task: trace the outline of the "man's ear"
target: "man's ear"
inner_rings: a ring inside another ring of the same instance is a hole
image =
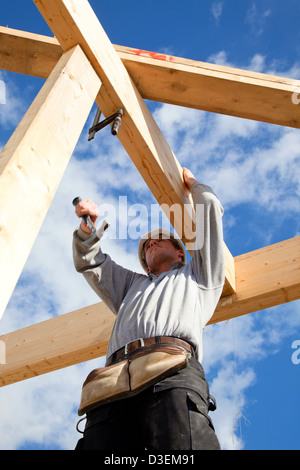
[[[178,250],[179,253],[181,257],[181,261],[183,262],[184,258],[184,254],[183,250]]]

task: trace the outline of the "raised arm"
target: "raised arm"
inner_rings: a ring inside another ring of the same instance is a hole
[[[225,270],[224,249],[222,219],[223,213],[223,208],[217,197],[209,186],[199,183],[190,170],[183,168],[183,174],[184,182],[191,192],[194,204],[195,210],[200,211],[197,218],[195,247],[192,260],[193,269],[198,283],[205,288],[218,288],[223,285],[225,276]]]
[[[116,315],[121,304],[132,283],[138,277],[143,275],[133,272],[119,265],[112,260],[109,255],[102,252],[100,245],[101,234],[98,230],[94,235],[91,235],[91,230],[82,220],[80,225],[73,235],[73,257],[75,269],[84,276],[86,280],[96,293]],[[90,215],[91,219],[95,226],[99,215],[98,206],[89,200],[79,202],[74,211],[79,218],[85,215]]]

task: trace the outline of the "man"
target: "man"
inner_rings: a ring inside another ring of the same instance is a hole
[[[203,225],[196,228],[196,243],[192,258],[186,265],[186,255],[182,243],[173,236],[166,238],[165,232],[159,231],[142,239],[139,244],[139,258],[147,274],[135,273],[118,265],[106,254],[101,251],[99,236],[92,235],[89,227],[82,220],[79,228],[74,232],[73,247],[75,269],[84,275],[87,281],[100,297],[117,316],[107,350],[107,364],[113,364],[121,359],[132,346],[140,351],[144,341],[177,341],[193,353],[189,365],[152,385],[134,396],[99,406],[88,412],[84,436],[77,444],[77,449],[127,450],[132,449],[165,450],[220,449],[208,412],[214,408],[202,366],[202,331],[213,314],[221,294],[224,282],[224,256],[222,226],[223,208],[210,188],[197,182],[190,170],[183,168],[183,179],[186,186],[191,192],[195,209],[198,203],[204,209]],[[78,217],[89,214],[94,225],[99,214],[97,206],[92,201],[84,201],[77,205],[75,210]],[[204,243],[197,246],[197,237],[203,236]]]

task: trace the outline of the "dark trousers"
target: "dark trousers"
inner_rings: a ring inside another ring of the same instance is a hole
[[[110,450],[114,451],[131,450],[219,450],[220,446],[208,413],[210,404],[207,384],[203,376],[195,385],[195,376],[199,371],[189,367],[169,378],[135,396],[110,403],[96,408],[88,413],[83,438],[78,441],[76,450]],[[186,388],[187,384],[185,378],[190,377],[191,388]]]

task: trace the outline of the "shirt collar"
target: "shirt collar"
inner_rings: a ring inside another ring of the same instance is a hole
[[[177,269],[179,269],[185,265],[185,263],[178,261],[172,265],[168,271],[165,271],[163,272],[159,275],[158,276],[150,272],[149,274],[148,272],[148,277],[152,279],[157,278],[161,275],[165,275],[170,271]]]

